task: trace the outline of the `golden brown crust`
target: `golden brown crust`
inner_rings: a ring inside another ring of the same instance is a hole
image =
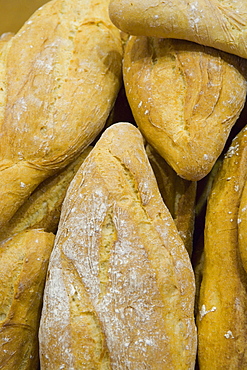
[[[47,281],[40,329],[41,367],[48,369],[57,368],[61,366],[84,369],[92,368],[97,369],[194,369],[196,346],[196,331],[194,323],[193,308],[195,290],[193,273],[188,255],[169,212],[163,202],[143,145],[143,140],[138,129],[127,123],[119,123],[108,127],[83,164],[69,187],[63,207],[54,250],[49,267],[49,276]]]
[[[116,98],[121,81],[122,44],[119,31],[112,25],[107,12],[108,0],[99,2],[95,0],[53,0],[37,10],[16,35],[12,37],[0,51],[0,75],[3,88],[0,92],[0,125],[1,129],[0,162],[1,179],[0,190],[0,227],[7,221],[41,181],[68,164],[93,141],[102,129]]]
[[[194,272],[195,276],[196,289],[195,304],[195,314],[197,315],[199,312],[199,299],[200,287],[202,279],[203,274],[204,254],[204,239],[205,217],[207,205],[207,201],[210,194],[213,182],[218,171],[222,164],[223,156],[218,158],[212,170],[202,181],[198,183],[197,189],[197,193],[195,211],[195,220],[193,240],[193,253],[191,259]]]
[[[223,149],[228,136],[245,103],[247,87],[246,81],[247,71],[247,61],[232,55],[183,40],[163,39],[131,36],[125,49],[123,70],[126,93],[136,122],[146,139],[173,168],[180,176],[188,180],[196,181],[207,175]]]
[[[247,304],[247,277],[240,258],[238,247],[238,213],[242,193],[247,177],[247,132],[245,127],[233,141],[226,154],[222,165],[215,178],[209,198],[206,217],[204,248],[204,258],[203,277],[200,291],[199,310],[197,321],[199,340],[199,363],[200,369],[245,369],[247,365],[247,350],[246,346],[247,338],[247,320],[246,316]]]
[[[199,183],[197,196],[197,200],[195,210],[195,216],[197,219],[201,219],[202,222],[204,222],[205,214],[205,209],[207,204],[207,200],[209,195],[211,191],[212,185],[214,181],[216,175],[218,171],[222,164],[222,163],[224,155],[223,153],[217,160],[209,174]],[[197,230],[200,232],[203,230]]]
[[[48,263],[54,240],[54,235],[40,230],[29,230],[18,234],[0,244],[0,354],[0,368],[6,370],[20,369],[31,370],[38,369],[39,365],[38,340],[38,330],[41,311],[43,292]]]
[[[0,229],[0,241],[8,238],[15,234],[27,229],[42,229],[47,232],[56,232],[60,216],[62,204],[68,187],[75,174],[93,147],[89,145],[77,159],[58,173],[49,178],[40,184],[5,226]]]
[[[148,144],[146,146],[146,150],[148,157],[156,178],[160,193],[174,220],[179,233],[190,256],[191,256],[192,252],[194,225],[197,182],[188,181],[181,178],[176,173],[157,152],[157,151]]]
[[[181,0],[111,0],[109,8],[109,14],[114,24],[123,31],[133,35],[139,35],[152,36],[162,38],[168,38],[183,39],[214,48],[242,57],[247,58],[247,49],[245,40],[247,36],[247,4],[245,0],[234,1],[228,0],[199,0],[195,1]]]

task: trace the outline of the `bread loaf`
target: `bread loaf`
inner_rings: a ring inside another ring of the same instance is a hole
[[[42,229],[47,232],[56,232],[60,216],[62,203],[66,194],[67,189],[76,172],[92,148],[93,147],[89,145],[77,159],[58,173],[50,177],[39,185],[35,190],[19,209],[11,219],[0,231],[0,241],[8,238],[15,234],[27,229]]]
[[[192,255],[193,234],[194,230],[195,208],[196,193],[197,187],[197,182],[185,180],[178,176],[175,172],[158,153],[158,152],[147,143],[146,148],[147,155],[155,175],[160,192],[164,202],[168,208],[174,220],[179,233],[190,256]]]
[[[17,369],[26,370],[39,370],[38,332],[44,285],[49,258],[53,246],[54,236],[52,233],[47,233],[40,230],[29,230],[18,234],[0,243],[0,369],[5,370],[13,370]]]
[[[0,94],[0,171],[1,176],[0,191],[0,227],[7,223],[19,207],[33,191],[41,181],[67,165],[92,142],[102,129],[114,102],[121,83],[121,75],[122,45],[119,31],[112,25],[108,15],[108,0],[52,0],[36,11],[20,30],[0,50],[0,79],[1,83]]]
[[[159,193],[156,181],[147,157],[140,132],[133,125],[126,123],[118,123],[109,127],[103,134],[75,176],[68,190],[63,206],[54,248],[49,265],[39,336],[40,346],[41,369],[119,369],[123,370],[158,369],[194,369],[196,346],[196,332],[193,314],[193,307],[195,290],[193,273],[189,257],[175,226],[174,222]]]
[[[196,44],[182,40],[152,38],[131,36],[125,48],[123,70],[126,93],[136,123],[146,139],[181,177],[193,181],[199,180],[209,173],[225,145],[227,138],[245,103],[247,88],[247,61],[238,57]]]
[[[115,25],[123,31],[133,35],[139,35],[152,36],[162,38],[168,38],[183,39],[221,50],[247,59],[247,49],[245,40],[247,36],[247,4],[245,0],[233,1],[225,0],[221,1],[213,0],[199,0],[195,1],[179,0],[111,0],[109,10],[110,17]]]
[[[218,171],[222,164],[223,154],[216,162],[212,170],[202,181],[198,182],[197,191],[195,211],[194,233],[193,236],[193,252],[191,258],[193,268],[195,276],[196,289],[195,304],[195,312],[198,313],[199,311],[199,299],[200,287],[202,279],[203,272],[204,256],[204,237],[205,221],[205,217],[207,205],[207,201],[210,194],[213,182]]]
[[[241,197],[247,178],[247,131],[245,127],[233,141],[226,154],[221,167],[216,175],[208,201],[205,230],[203,276],[200,292],[199,303],[199,312],[197,316],[197,321],[199,340],[199,366],[201,370],[247,369],[247,347],[246,343],[247,331],[247,276],[242,264],[238,246],[238,214],[241,201]]]

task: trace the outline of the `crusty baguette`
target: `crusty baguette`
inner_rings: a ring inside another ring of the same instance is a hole
[[[29,230],[18,234],[0,243],[0,370],[34,370],[39,369],[38,332],[42,303],[43,292],[48,263],[54,240],[54,235],[40,230]]]
[[[206,217],[204,244],[204,253],[203,276],[200,290],[199,311],[197,321],[199,340],[199,366],[201,370],[247,369],[247,318],[246,314],[247,308],[247,276],[242,264],[238,247],[238,213],[243,189],[247,179],[247,128],[244,128],[233,141],[226,154],[222,165],[216,175],[208,201]]]
[[[247,37],[247,4],[246,0],[231,1],[227,0],[199,0],[195,1],[181,0],[111,0],[109,10],[110,17],[115,25],[123,31],[133,35],[141,35],[152,36],[162,38],[170,38],[183,39],[222,50],[226,52],[247,58],[247,49],[245,41]]]
[[[122,44],[119,32],[109,19],[108,12],[108,0],[52,0],[36,11],[20,30],[0,50],[0,172],[1,176],[0,191],[0,228],[7,222],[39,183],[56,171],[67,165],[92,142],[102,129],[116,98],[121,82],[121,62]]]
[[[209,173],[224,147],[231,129],[244,106],[247,90],[247,60],[190,42],[182,40],[152,38],[131,36],[125,49],[123,74],[127,97],[137,125],[147,140],[182,178],[194,181],[199,180]]]
[[[193,313],[194,297],[195,292],[194,277],[189,257],[175,226],[174,222],[159,193],[156,181],[147,157],[140,132],[136,127],[127,123],[118,123],[109,127],[103,134],[75,176],[69,188],[64,202],[55,244],[49,266],[39,335],[40,347],[41,369],[99,369],[103,370],[174,369],[194,369],[196,346],[196,332]]]
[[[42,229],[47,232],[56,232],[59,221],[61,211],[62,203],[66,194],[67,189],[77,171],[93,147],[89,145],[77,159],[58,173],[50,177],[41,183],[19,209],[7,224],[0,229],[0,241],[8,238],[15,234],[27,229]]]
[[[176,173],[158,153],[151,145],[147,144],[146,149],[147,155],[155,175],[160,192],[164,202],[168,208],[174,220],[179,233],[190,256],[192,255],[193,235],[194,230],[195,208],[197,182],[185,180],[178,176]]]

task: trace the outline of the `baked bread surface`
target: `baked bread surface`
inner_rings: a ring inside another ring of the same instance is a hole
[[[194,322],[193,311],[195,289],[193,273],[188,255],[169,212],[162,201],[155,179],[146,155],[141,134],[133,125],[126,123],[118,123],[108,128],[90,153],[70,185],[64,202],[55,245],[50,262],[39,335],[41,364],[41,369],[58,369],[62,366],[66,369],[131,369],[136,370],[147,369],[194,369],[196,346],[196,330]]]
[[[178,175],[188,180],[198,181],[209,173],[224,147],[231,129],[242,111],[246,99],[247,85],[246,81],[247,73],[247,61],[236,56],[225,53],[190,42],[182,40],[153,38],[142,36],[130,36],[125,49],[123,67],[123,72],[126,94],[136,122],[139,128],[147,140],[170,165]]]
[[[170,38],[183,39],[215,48],[247,59],[247,49],[245,40],[247,36],[247,4],[245,0],[234,1],[228,0],[188,0],[168,0],[164,1],[160,0],[111,0],[109,8],[109,14],[114,24],[123,31],[133,35],[142,35],[163,38]]]
[[[158,153],[154,148],[153,149],[148,143],[145,148],[151,165],[154,172],[161,195],[165,204],[169,210],[174,220],[179,233],[190,256],[191,256],[193,247],[193,238],[195,215],[195,208],[197,185],[197,181],[189,181],[181,178],[176,173]]]
[[[0,194],[0,225],[3,226],[13,215],[18,208],[41,181],[68,164],[91,143],[103,128],[117,95],[121,82],[122,43],[119,32],[109,19],[108,12],[108,1],[84,0],[52,0],[37,10],[18,32],[0,48],[0,133],[0,171],[1,175]]]
[[[232,142],[216,175],[208,200],[204,238],[204,260],[202,274],[202,283],[200,288],[199,311],[197,316],[198,338],[198,356],[200,369],[204,370],[242,369],[247,369],[247,349],[246,345],[247,335],[247,319],[246,315],[247,305],[247,276],[242,261],[239,249],[239,214],[241,199],[247,178],[247,131],[246,126]]]
[[[12,370],[16,369],[25,370],[34,370],[39,369],[38,333],[44,287],[49,258],[54,242],[54,235],[37,229],[20,232],[7,240],[0,242],[0,368],[4,370]]]
[[[17,211],[7,224],[0,229],[0,241],[8,238],[26,229],[42,229],[47,232],[51,232],[56,233],[61,211],[62,203],[66,194],[66,192],[71,181],[82,163],[93,147],[89,145],[77,159],[63,169],[58,173],[50,177],[41,183]]]

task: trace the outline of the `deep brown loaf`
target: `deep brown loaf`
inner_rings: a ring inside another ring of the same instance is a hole
[[[0,172],[1,176],[0,191],[0,228],[6,223],[40,182],[69,163],[92,142],[102,129],[116,98],[121,82],[122,43],[119,32],[109,19],[108,12],[108,1],[84,0],[52,0],[35,12],[15,36],[14,36],[0,48]]]
[[[140,132],[133,125],[126,123],[119,123],[111,126],[106,130],[83,164],[69,187],[63,207],[54,249],[50,261],[39,335],[40,345],[41,369],[113,369],[129,369],[133,370],[146,369],[194,369],[196,346],[196,332],[193,314],[193,307],[195,290],[194,277],[189,257],[176,228],[173,220],[162,200],[157,184],[147,157]]]

